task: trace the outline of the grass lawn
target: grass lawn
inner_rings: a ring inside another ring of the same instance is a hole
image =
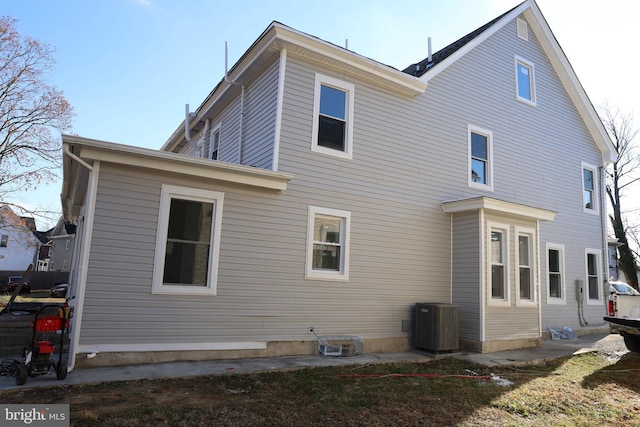
[[[536,365],[489,368],[451,358],[425,362],[303,369],[293,371],[104,383],[84,386],[61,386],[0,392],[2,403],[70,403],[72,425],[83,426],[331,426],[606,426],[640,426],[640,354],[629,353],[614,359],[602,353],[587,353]],[[502,381],[484,379],[492,374],[513,384],[501,385]]]

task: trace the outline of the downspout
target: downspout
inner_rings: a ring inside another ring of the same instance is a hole
[[[242,155],[243,133],[244,104],[245,86],[229,79],[228,72],[228,44],[225,40],[225,68],[224,79],[228,84],[232,85],[241,86],[240,112],[239,137],[237,159],[238,164],[242,164]]]
[[[606,189],[606,168],[604,165],[599,167],[600,171],[600,205],[601,219],[602,239],[603,250],[602,254],[603,272],[603,297],[605,314],[607,314],[607,306],[608,296],[610,292],[609,289],[609,267],[608,263],[609,259],[608,252],[607,225],[607,219],[606,208],[607,208],[605,195]]]
[[[194,143],[191,138],[190,131],[190,120],[191,118],[195,118],[196,114],[194,113],[190,113],[189,108],[189,104],[185,104],[185,122],[184,120],[185,128],[185,138],[188,143],[197,151],[201,151],[197,144]]]
[[[202,136],[203,143],[201,145],[201,150],[208,145],[208,149],[206,153],[201,153],[201,156],[207,158],[208,160],[211,152],[210,124],[210,119],[207,118],[205,121],[205,125]],[[208,144],[204,143],[205,139],[206,138],[208,142]]]
[[[63,152],[72,159],[89,171],[89,176],[85,202],[85,207],[82,238],[80,242],[76,241],[75,244],[80,246],[81,250],[79,260],[79,264],[76,269],[76,295],[73,313],[74,320],[70,335],[70,341],[69,356],[67,368],[69,373],[75,368],[76,357],[81,327],[86,286],[87,269],[89,260],[90,244],[92,236],[93,223],[95,208],[95,196],[97,192],[97,177],[99,173],[99,161],[92,166],[70,151],[68,144],[63,144]]]

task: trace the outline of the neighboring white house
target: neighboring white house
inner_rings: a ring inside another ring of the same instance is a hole
[[[75,234],[68,232],[66,224],[61,218],[53,229],[49,232],[50,246],[50,252],[49,271],[59,271],[66,272],[70,271],[75,239]]]
[[[70,368],[82,353],[97,355],[84,363],[106,364],[185,359],[248,357],[310,353],[314,339],[309,327],[323,335],[361,337],[364,351],[400,351],[411,347],[416,303],[448,303],[459,307],[459,347],[482,352],[537,346],[550,326],[570,326],[578,335],[609,330],[602,322],[608,286],[604,166],[616,159],[616,150],[535,1],[529,0],[402,71],[273,21],[190,116],[176,130],[159,151],[64,135],[63,214],[78,227],[71,287],[73,309]]]
[[[38,257],[38,253],[41,243],[35,235],[33,231],[28,225],[27,219],[21,217],[14,213],[12,209],[7,206],[0,207],[0,271],[22,271],[27,269],[30,264],[34,264]]]

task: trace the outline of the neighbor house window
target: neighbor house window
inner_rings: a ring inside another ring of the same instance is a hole
[[[536,289],[534,276],[535,272],[534,266],[536,265],[535,256],[535,252],[533,248],[534,234],[534,230],[516,230],[517,236],[516,257],[518,264],[517,266],[518,270],[517,282],[518,296],[517,303],[532,302],[536,301],[535,294]]]
[[[596,169],[596,167],[582,163],[582,176],[583,198],[583,211],[591,213],[597,213]]]
[[[508,228],[490,227],[489,249],[490,269],[491,274],[490,281],[491,286],[490,295],[490,301],[496,302],[501,301],[508,302],[509,297],[508,292],[508,257],[507,253],[508,241]]]
[[[306,277],[311,279],[348,280],[350,225],[350,212],[336,210],[310,206],[309,210],[308,225],[306,273]]]
[[[524,102],[532,105],[536,104],[534,71],[534,65],[520,57],[516,56],[515,59],[516,87],[516,91],[517,99]]]
[[[312,146],[313,151],[345,158],[352,158],[353,111],[354,99],[354,85],[330,77],[316,74],[315,89]]]
[[[492,189],[492,132],[471,126],[468,126],[469,172],[469,185],[481,188]]]
[[[1,235],[0,238],[0,247],[7,247],[8,243],[8,235]]]
[[[155,266],[152,293],[203,294],[215,295],[216,290],[223,198],[223,193],[166,185],[162,185],[157,233]]]
[[[547,302],[552,304],[565,303],[564,265],[564,245],[547,244],[547,261],[548,283],[548,295]]]
[[[588,297],[588,302],[598,303],[600,299],[600,269],[599,265],[600,251],[587,249],[586,252],[586,290]]]

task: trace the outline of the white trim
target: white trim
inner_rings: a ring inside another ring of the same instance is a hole
[[[272,170],[277,171],[279,166],[280,143],[282,127],[282,122],[284,98],[285,79],[287,56],[288,49],[284,48],[280,51],[279,66],[279,73],[277,94],[274,139]]]
[[[580,196],[582,207],[583,212],[594,215],[599,215],[599,177],[598,170],[597,166],[585,162],[581,162],[580,177],[581,175],[581,189]],[[593,175],[593,189],[592,202],[593,208],[591,209],[585,207],[584,190],[585,192],[584,171],[585,169],[590,170]]]
[[[479,224],[478,230],[479,234],[480,250],[479,268],[481,285],[479,287],[479,304],[480,341],[483,342],[486,340],[486,307],[482,302],[487,300],[488,298],[486,279],[487,262],[486,262],[489,252],[485,240],[487,225],[485,221],[485,211],[481,209],[478,216]]]
[[[224,193],[162,184],[157,227],[155,257],[152,284],[152,294],[204,295],[216,295],[217,287],[218,266]],[[214,207],[208,262],[208,271],[206,287],[168,285],[163,283],[165,257],[171,200],[175,198],[213,203]]]
[[[349,281],[349,272],[350,230],[351,212],[313,206],[308,206],[307,241],[305,271],[305,279],[318,280],[345,281]],[[340,237],[342,241],[341,248],[340,271],[335,271],[321,270],[313,269],[313,257],[314,231],[315,219],[317,215],[322,215],[335,217],[341,219],[341,224]]]
[[[601,271],[602,267],[602,249],[585,248],[584,263],[585,261],[584,270],[585,276],[583,292],[587,305],[603,305],[603,272]],[[597,277],[597,282],[596,287],[598,294],[598,299],[592,299],[589,297],[588,264],[588,255],[595,255],[595,262]]]
[[[489,211],[493,211],[504,214],[511,214],[520,216],[525,218],[529,218],[546,221],[553,221],[555,217],[556,212],[545,209],[504,201],[497,199],[481,196],[483,197],[477,197],[465,199],[448,201],[443,202],[442,205],[445,212],[450,213],[461,212],[485,209]]]
[[[214,137],[217,132],[218,134],[217,156],[215,160],[220,160],[220,152],[222,135],[221,128],[221,122],[218,122],[216,125],[211,127],[209,134],[209,151],[207,154],[207,159],[213,160],[212,158],[214,142]]]
[[[566,290],[565,256],[565,245],[547,242],[545,250],[546,256],[546,279],[545,281],[547,285],[546,288],[547,297],[546,302],[551,305],[566,305],[566,296],[567,288]],[[550,297],[550,284],[549,277],[550,273],[549,262],[549,250],[554,250],[559,252],[560,286],[561,297]]]
[[[493,132],[470,124],[467,125],[468,130],[467,134],[468,138],[468,183],[469,187],[492,191],[493,191]],[[487,161],[486,170],[486,183],[480,183],[472,181],[472,146],[471,137],[472,133],[478,134],[487,138],[487,156],[486,163]]]
[[[516,306],[533,307],[538,305],[538,300],[537,296],[540,282],[538,274],[538,265],[536,233],[536,229],[532,228],[515,226],[514,229],[514,267],[516,271],[515,276]],[[520,235],[529,237],[529,264],[531,280],[530,287],[531,299],[521,299],[520,294],[520,286],[519,239]]]
[[[344,81],[320,74],[315,74],[314,96],[311,151],[346,159],[352,159],[353,153],[353,126],[355,90],[355,85]],[[346,92],[345,119],[345,143],[344,151],[329,148],[318,145],[318,138],[321,85],[333,87]]]
[[[507,307],[511,305],[510,294],[511,273],[510,264],[510,244],[511,240],[510,231],[510,225],[491,221],[487,221],[487,227],[485,241],[485,245],[487,249],[486,264],[487,268],[486,277],[486,282],[487,296],[486,301],[488,306],[494,306]],[[504,298],[492,298],[492,268],[491,235],[494,230],[503,233],[502,258],[502,264],[504,268]]]
[[[537,106],[536,80],[535,77],[535,68],[534,64],[530,61],[518,55],[514,55],[514,65],[515,83],[515,87],[516,99],[519,101],[532,106]],[[527,75],[529,83],[529,88],[531,95],[531,100],[520,96],[519,91],[519,78],[518,65],[522,65],[524,67],[528,69]]]
[[[186,351],[226,350],[258,350],[267,348],[267,342],[255,341],[257,342],[206,342],[184,343],[155,343],[133,344],[86,344],[80,345],[78,353],[137,352]]]

